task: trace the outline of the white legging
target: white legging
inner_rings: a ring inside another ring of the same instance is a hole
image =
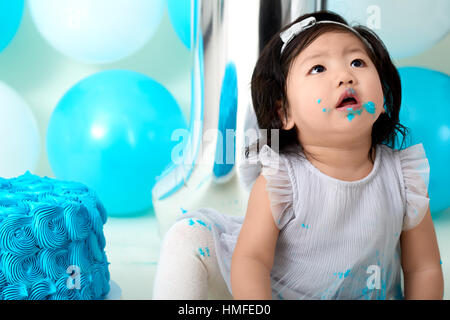
[[[164,238],[162,243],[160,256],[156,272],[153,291],[153,299],[159,300],[163,299],[172,300],[195,300],[218,299],[233,299],[223,278],[218,265],[213,236],[208,226],[196,223],[194,219],[187,218],[177,221],[168,231]]]

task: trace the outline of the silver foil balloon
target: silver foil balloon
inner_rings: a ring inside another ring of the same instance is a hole
[[[191,37],[191,47],[193,59],[190,131],[177,134],[172,138],[183,140],[181,156],[168,167],[158,178],[152,192],[153,203],[161,234],[165,233],[175,219],[186,211],[209,207],[235,215],[244,215],[247,203],[249,186],[253,182],[256,168],[251,166],[240,166],[236,176],[236,166],[241,160],[245,146],[259,136],[247,136],[247,131],[259,132],[250,99],[250,80],[252,71],[260,52],[269,39],[283,26],[303,14],[324,8],[324,1],[300,0],[192,0],[191,11],[192,24]],[[223,204],[223,199],[234,199]]]

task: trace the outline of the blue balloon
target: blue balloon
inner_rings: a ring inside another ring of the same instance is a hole
[[[12,1],[8,0],[0,0],[0,52],[7,47],[10,42],[14,37],[20,25],[22,19],[24,8],[24,0],[16,0]]]
[[[168,10],[170,20],[175,31],[178,36],[185,46],[190,50],[191,44],[191,14],[191,1],[197,1],[195,0],[167,0]]]
[[[117,216],[128,216],[140,213],[152,206],[151,191],[157,177],[171,161],[172,149],[177,142],[171,140],[172,132],[177,129],[187,130],[185,119],[175,99],[164,87],[154,80],[140,73],[123,70],[108,70],[90,76],[82,80],[70,89],[62,98],[52,114],[47,131],[47,149],[49,161],[55,175],[60,179],[81,182],[94,189],[105,206],[109,214]]]
[[[402,85],[402,102],[400,114],[400,122],[410,129],[410,134],[405,141],[407,146],[423,143],[430,167],[430,180],[429,185],[430,207],[432,212],[438,212],[443,210],[450,206],[450,88],[450,77],[440,72],[418,67],[403,67],[399,69]]]
[[[237,74],[236,67],[233,62],[229,62],[226,66],[222,83],[219,114],[218,130],[220,133],[218,135],[215,159],[213,170],[213,176],[216,181],[220,181],[230,177],[235,161],[235,135],[232,136],[233,140],[229,142],[228,131],[236,132],[237,109],[238,99]]]

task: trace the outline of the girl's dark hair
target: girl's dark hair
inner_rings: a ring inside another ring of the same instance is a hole
[[[331,31],[352,32],[341,25],[331,24],[318,24],[301,32],[301,34],[293,38],[281,54],[282,41],[277,32],[269,41],[262,51],[254,69],[251,81],[251,90],[252,100],[259,128],[267,130],[267,138],[259,139],[245,150],[246,158],[253,149],[259,150],[265,144],[272,145],[271,129],[275,129],[279,136],[278,145],[280,153],[289,153],[290,147],[301,147],[296,126],[289,130],[282,129],[283,122],[279,115],[279,111],[287,119],[288,105],[286,90],[286,81],[291,65],[300,52],[322,34]],[[403,146],[408,129],[399,123],[399,116],[401,101],[401,84],[398,72],[391,60],[388,52],[383,43],[375,33],[365,26],[359,25],[353,27],[374,49],[366,48],[367,53],[378,71],[385,101],[385,107],[386,113],[382,113],[374,124],[372,130],[372,142],[369,154],[370,159],[376,145],[381,143],[394,148],[399,132],[403,136],[401,147]],[[339,15],[329,11],[321,11],[303,15],[283,28],[280,32],[287,29],[293,24],[313,15],[317,21],[328,20],[339,22],[348,25],[346,21]]]

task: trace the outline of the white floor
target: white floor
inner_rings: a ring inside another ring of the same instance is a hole
[[[122,293],[122,299],[129,300],[141,300],[152,299],[152,289],[154,276],[159,255],[160,241],[158,230],[157,222],[154,214],[151,211],[148,215],[134,218],[109,218],[104,228],[105,236],[107,240],[106,253],[110,262],[110,267],[111,279],[120,286]],[[450,209],[446,213],[434,221],[439,244],[444,275],[445,290],[444,299],[450,300]]]
[[[109,218],[104,227],[104,231],[107,242],[105,250],[110,264],[109,268],[112,280],[117,283],[122,292],[122,299],[131,300],[147,300],[152,299],[152,289],[154,276],[159,255],[160,239],[158,235],[157,222],[154,214],[151,213],[145,216],[134,218]]]

